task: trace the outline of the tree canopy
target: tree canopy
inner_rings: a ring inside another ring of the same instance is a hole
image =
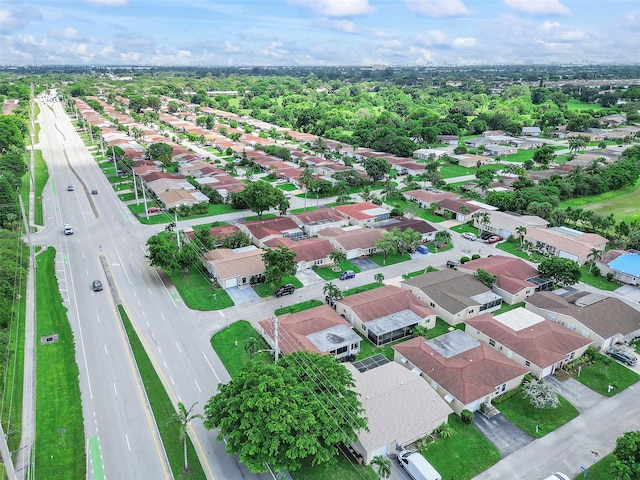
[[[544,276],[551,279],[557,284],[562,286],[575,284],[581,279],[581,273],[579,265],[574,261],[569,259],[557,257],[550,257],[542,260],[538,266],[539,273]]]
[[[258,218],[262,218],[262,214],[271,208],[279,208],[280,211],[288,209],[289,203],[281,190],[264,181],[256,181],[248,184],[244,190],[239,195],[249,209],[257,214]]]
[[[285,355],[277,365],[268,365],[254,360],[236,377],[226,384],[219,387],[218,393],[209,400],[204,409],[205,419],[204,424],[207,429],[219,429],[218,440],[226,439],[226,452],[239,455],[240,460],[253,472],[267,472],[267,463],[275,470],[298,470],[303,464],[324,465],[333,463],[338,452],[337,444],[348,443],[356,438],[359,430],[366,429],[367,421],[362,417],[363,409],[353,389],[354,383],[350,373],[332,357],[301,351]]]
[[[273,248],[266,250],[263,256],[263,260],[265,265],[265,281],[269,283],[277,284],[285,277],[291,275],[295,275],[297,268],[295,260],[296,253],[285,247],[279,246],[277,248]]]
[[[640,431],[625,432],[621,437],[617,438],[615,447],[613,453],[615,460],[612,466],[613,474],[615,474],[617,479],[624,480],[633,480],[640,477]]]

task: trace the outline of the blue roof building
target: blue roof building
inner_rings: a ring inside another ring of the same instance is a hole
[[[638,285],[640,277],[640,252],[636,251],[625,251],[615,250],[607,252],[602,260],[606,267],[602,272],[604,274],[608,273],[607,269],[613,273],[615,279],[625,284]]]

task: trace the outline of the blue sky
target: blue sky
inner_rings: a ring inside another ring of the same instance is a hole
[[[29,65],[61,64],[227,66],[264,65],[424,65],[552,63],[640,63],[640,0],[186,0],[1,0],[0,5],[0,64]]]

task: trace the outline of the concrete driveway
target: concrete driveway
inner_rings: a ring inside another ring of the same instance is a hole
[[[501,413],[488,418],[480,412],[475,413],[473,423],[474,427],[487,438],[490,442],[496,446],[503,458],[527,445],[535,439],[522,431],[511,422]]]
[[[254,290],[249,286],[236,286],[225,289],[235,304],[238,305],[258,300],[260,300],[260,298]]]
[[[572,377],[562,381],[552,374],[543,379],[544,382],[553,386],[559,394],[572,404],[581,413],[605,400],[604,396],[583,385]]]
[[[350,261],[359,268],[360,268],[361,271],[365,271],[373,269],[380,268],[380,266],[378,265],[372,260],[368,258],[354,258],[350,260]]]

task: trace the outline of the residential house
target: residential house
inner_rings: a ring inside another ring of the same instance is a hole
[[[435,311],[438,316],[451,325],[456,325],[485,312],[490,312],[500,308],[502,304],[502,298],[471,275],[452,269],[446,269],[440,271],[426,273],[401,282],[401,287],[409,290],[422,302]]]
[[[463,331],[457,329],[428,341],[419,336],[394,346],[394,360],[425,379],[430,386],[441,396],[459,416],[464,409],[474,412],[480,409],[481,404],[490,404],[493,399],[520,386],[528,370],[486,344],[472,337]]]
[[[523,301],[538,291],[549,290],[553,288],[553,280],[540,276],[536,268],[519,258],[496,255],[473,260],[459,266],[459,271],[473,274],[481,269],[495,276],[497,280],[492,287],[492,291],[501,296],[504,301],[509,304],[515,304]]]
[[[179,207],[184,205],[191,206],[202,203],[209,203],[209,198],[201,192],[197,190],[190,191],[186,190],[167,190],[156,193],[156,195],[159,201],[163,204],[166,209]]]
[[[276,348],[275,323],[277,319],[278,342],[277,347],[280,352],[287,354],[298,351],[306,351],[321,354],[330,354],[337,358],[342,358],[357,355],[360,350],[360,336],[355,333],[349,323],[341,317],[330,307],[326,305],[321,305],[310,309],[294,313],[288,313],[259,321],[260,333],[272,349]]]
[[[361,203],[341,205],[332,208],[348,219],[350,225],[355,225],[364,226],[372,223],[390,218],[390,211],[371,202],[359,202]]]
[[[239,229],[250,236],[254,244],[260,247],[265,247],[267,241],[271,239],[284,237],[289,238],[302,238],[305,234],[290,217],[277,217],[273,218],[268,218],[241,223],[238,224]]]
[[[419,149],[413,152],[413,157],[418,159],[425,160],[436,160],[449,153],[448,150],[443,149],[427,148],[422,148],[424,149]]]
[[[302,239],[287,237],[274,237],[264,242],[264,245],[269,248],[274,248],[278,246],[283,246],[296,253],[295,260],[298,271],[312,268],[314,266],[319,267],[334,263],[329,256],[335,249],[328,240],[319,238],[306,238]]]
[[[410,291],[394,286],[389,285],[348,296],[337,301],[335,306],[336,312],[348,320],[360,333],[368,338],[374,345],[379,346],[412,335],[416,326],[422,326],[426,328],[434,328],[436,323],[436,313],[422,304]]]
[[[497,207],[496,207],[473,200],[467,200],[460,198],[448,198],[439,202],[439,208],[434,209],[434,212],[447,218],[454,219],[461,223],[466,223],[471,219],[473,214],[478,211],[486,211],[497,210]]]
[[[411,229],[417,232],[421,235],[421,242],[425,243],[435,240],[435,234],[438,230],[432,225],[426,221],[419,218],[410,219],[403,216],[398,216],[373,224],[373,228],[380,228],[388,231],[395,228],[403,232],[408,229]]]
[[[485,146],[484,154],[494,156],[510,155],[514,154],[518,151],[516,147],[509,145],[505,145],[491,144]]]
[[[219,249],[211,250],[204,254],[204,266],[214,280],[224,289],[243,285],[248,285],[254,280],[264,277],[265,267],[262,256],[264,251],[252,245],[251,246],[234,249]]]
[[[315,235],[319,230],[330,227],[344,227],[349,225],[349,220],[337,211],[331,208],[321,208],[316,210],[290,215],[290,216],[302,230],[307,235]]]
[[[524,236],[525,240],[531,242],[536,250],[556,256],[573,260],[582,266],[587,260],[592,250],[597,250],[604,251],[607,241],[607,239],[597,234],[585,233],[566,227],[554,227],[549,229],[541,228],[534,228],[528,229]]]
[[[402,193],[403,197],[407,200],[417,203],[422,208],[429,209],[433,203],[439,203],[446,199],[460,199],[459,195],[454,193],[431,189],[427,190],[419,189],[421,190],[416,190],[406,191]]]
[[[595,347],[603,350],[619,342],[630,340],[640,336],[640,312],[618,298],[593,293],[581,292],[571,289],[563,289],[564,297],[551,292],[539,292],[528,298],[525,305],[527,309],[550,320],[557,322],[593,341]]]
[[[474,318],[467,321],[465,328],[466,333],[492,347],[520,365],[528,369],[535,378],[539,379],[552,374],[568,363],[582,356],[586,350],[593,342],[576,332],[521,307],[496,316],[487,313]]]
[[[437,135],[437,138],[439,142],[451,145],[455,147],[459,144],[460,138],[458,135]]]
[[[538,216],[516,214],[516,213],[497,211],[487,211],[489,223],[482,223],[480,218],[473,218],[473,226],[487,232],[507,238],[511,236],[519,239],[518,228],[523,227],[528,230],[535,227],[546,229],[549,222]]]
[[[222,246],[222,242],[225,237],[233,234],[239,230],[236,225],[222,225],[220,226],[210,227],[209,232],[214,241],[214,246],[218,247]],[[184,230],[187,237],[190,241],[195,238],[195,234],[193,229],[189,228]]]
[[[399,175],[406,175],[416,176],[421,174],[425,172],[426,164],[413,161],[403,161],[405,162],[393,164],[393,167]]]
[[[454,412],[441,397],[419,376],[395,362],[389,362],[370,369],[359,369],[349,362],[344,364],[351,374],[355,384],[354,389],[358,394],[364,411],[364,415],[368,420],[368,431],[359,431],[357,439],[351,445],[362,458],[364,464],[368,464],[378,455],[384,456],[394,453],[398,446],[406,446],[430,434],[441,425],[447,422],[449,414]]]
[[[541,130],[538,126],[534,126],[532,127],[523,127],[522,130],[522,136],[529,137],[539,137],[541,134]]]
[[[467,168],[475,168],[479,165],[485,165],[495,163],[495,161],[493,158],[481,155],[469,154],[463,154],[459,155],[453,155],[454,159],[458,160],[458,165]]]
[[[614,279],[622,283],[637,286],[640,282],[640,252],[636,250],[624,251],[626,250],[610,250],[602,254],[601,258],[595,261],[597,265],[600,269],[603,276],[612,273]]]
[[[357,226],[350,226],[342,228],[330,227],[317,231],[318,238],[324,238],[331,242],[334,248],[341,251],[346,255],[347,259],[351,259],[376,253],[376,242],[384,236],[380,230],[371,228],[365,228]]]

